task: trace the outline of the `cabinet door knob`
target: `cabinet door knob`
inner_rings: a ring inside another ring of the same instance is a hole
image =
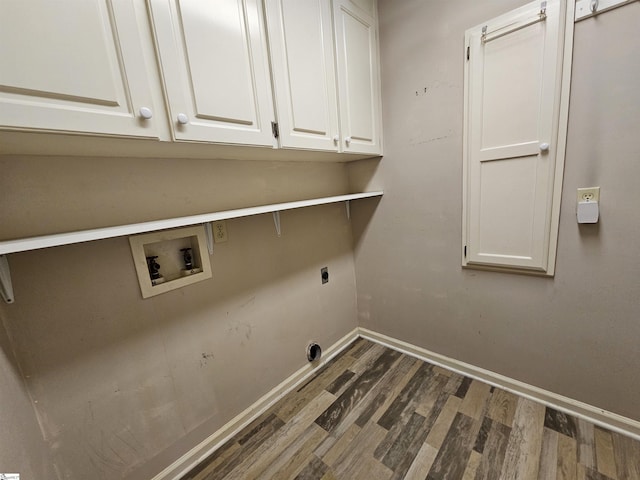
[[[345,142],[347,146],[351,143],[352,138],[349,136],[345,138]]]
[[[338,143],[339,141],[339,135],[335,135],[333,138],[334,143]]]
[[[540,150],[544,152],[548,151],[550,146],[549,143],[541,143],[539,146]]]
[[[151,119],[152,117],[152,111],[150,108],[146,107],[141,107],[139,110],[139,112],[140,116],[144,119]]]
[[[183,125],[187,124],[189,120],[187,115],[183,113],[179,113],[177,116],[177,120],[179,124]]]

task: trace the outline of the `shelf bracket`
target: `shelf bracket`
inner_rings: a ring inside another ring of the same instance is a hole
[[[276,232],[278,237],[282,236],[281,235],[281,228],[280,215],[280,211],[274,211],[273,213],[272,211]]]
[[[351,220],[350,200],[346,200],[345,203],[346,215],[348,220]]]
[[[13,290],[10,271],[8,261],[7,255],[0,255],[0,293],[2,297],[6,303],[14,303],[14,299]]]
[[[212,223],[210,222],[205,222],[207,223],[203,223],[205,234],[209,255],[213,255],[214,245],[214,240],[212,228]]]

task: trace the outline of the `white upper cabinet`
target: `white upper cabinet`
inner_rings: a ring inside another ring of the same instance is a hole
[[[464,264],[534,272],[552,276],[554,269],[567,121],[568,89],[570,70],[571,46],[565,48],[565,19],[567,2],[563,0],[550,0],[546,2],[533,2],[466,32],[467,57],[465,64],[465,135],[464,166],[465,180],[464,225]]]
[[[331,0],[265,0],[266,5],[273,80],[281,146],[286,147],[370,154],[381,154],[380,87],[379,83],[376,9],[374,0],[333,0],[333,9]]]
[[[237,144],[273,146],[271,123],[274,119],[267,53],[267,46],[260,0],[149,0],[174,139]]]
[[[333,37],[330,0],[265,0],[269,37],[273,82],[281,147],[302,148],[337,151],[339,147],[338,109],[336,85]]]
[[[375,7],[371,1],[333,0],[337,64],[338,88],[342,150],[348,152],[378,154],[382,154],[381,137],[381,108],[378,58],[377,23],[374,15]]]
[[[157,137],[156,123],[157,117],[149,90],[149,84],[132,3],[127,1],[93,0],[2,0],[0,6],[0,127],[127,136]]]
[[[56,144],[57,133],[146,138],[199,143],[201,146],[171,146],[179,157],[208,144],[255,146],[307,151],[300,158],[312,158],[314,152],[337,161],[382,154],[376,0],[0,0],[0,130],[54,132],[40,137],[41,151],[50,152],[41,139]],[[121,151],[153,156],[165,143],[120,142]],[[69,152],[100,152],[102,155],[105,145],[95,150],[90,140],[64,137]],[[3,131],[0,141],[30,134]],[[255,155],[256,149],[236,149],[240,157]],[[294,152],[283,152],[279,157],[291,159]]]

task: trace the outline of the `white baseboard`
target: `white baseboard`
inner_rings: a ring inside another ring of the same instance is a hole
[[[325,351],[318,365],[308,365],[297,371],[206,439],[153,478],[152,480],[177,480],[195,466],[210,455],[289,392],[298,387],[357,338],[361,337],[444,368],[498,387],[515,394],[538,402],[608,429],[631,437],[640,441],[640,422],[622,416],[516,380],[436,353],[400,340],[363,328],[356,328]]]
[[[154,477],[152,480],[177,480],[223,445],[227,441],[267,410],[285,395],[302,384],[333,358],[359,337],[357,328],[323,351],[320,362],[306,365],[294,373],[214,433]]]
[[[428,362],[498,387],[515,394],[538,402],[555,409],[586,420],[602,427],[631,437],[640,441],[640,422],[628,418],[608,411],[510,378],[433,352],[428,350],[364,328],[358,328],[359,336]]]

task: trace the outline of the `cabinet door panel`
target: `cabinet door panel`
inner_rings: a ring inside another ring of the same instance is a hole
[[[338,150],[338,143],[333,139],[338,133],[338,119],[331,21],[330,0],[267,0],[266,4],[274,82],[281,146],[322,150]]]
[[[266,39],[261,19],[262,14],[259,0],[218,0],[214,2],[203,0],[151,0],[151,9],[167,95],[176,139],[263,145],[272,145],[271,126],[273,112],[266,54]],[[181,124],[177,120],[181,114],[186,116]]]
[[[544,211],[546,200],[537,181],[538,159],[536,155],[482,162],[479,169],[480,185],[477,208],[473,213],[487,227],[478,229],[477,235],[474,235],[472,245],[479,246],[471,251],[480,259],[489,262],[495,261],[496,252],[499,252],[502,261],[531,262],[531,258],[541,258],[545,229],[539,229],[539,221],[545,218],[539,218],[539,212]]]
[[[184,46],[188,63],[188,70],[195,100],[196,117],[249,125],[256,116],[256,106],[252,100],[252,96],[230,94],[230,92],[251,92],[253,88],[249,59],[251,55],[250,40],[242,2],[203,2],[199,0],[179,0],[179,5],[184,35]],[[213,89],[210,81],[214,75],[216,84]],[[225,70],[223,75],[216,74],[221,68]],[[211,18],[211,22],[202,20]]]
[[[26,2],[11,0],[0,3],[0,66],[0,124],[10,127],[143,136],[157,136],[153,120],[142,120],[136,115],[141,107],[153,108],[134,12],[131,3],[94,0],[68,0],[64,2],[37,0]]]
[[[482,124],[481,149],[538,141],[539,108],[541,101],[540,77],[543,66],[544,44],[541,40],[544,26],[541,22],[484,44],[484,71],[482,99]]]
[[[374,18],[353,6],[348,0],[339,0],[334,3],[334,14],[339,87],[340,118],[344,151],[363,153],[381,153],[380,134],[380,109],[377,37]]]
[[[487,23],[485,34],[479,26],[466,33],[470,48],[470,59],[467,64],[465,85],[467,102],[466,136],[467,148],[466,157],[467,185],[465,209],[468,253],[466,263],[547,272],[549,268],[549,251],[556,165],[556,151],[559,108],[562,50],[562,18],[559,0],[549,0],[544,16],[540,14],[540,2],[535,2]]]

